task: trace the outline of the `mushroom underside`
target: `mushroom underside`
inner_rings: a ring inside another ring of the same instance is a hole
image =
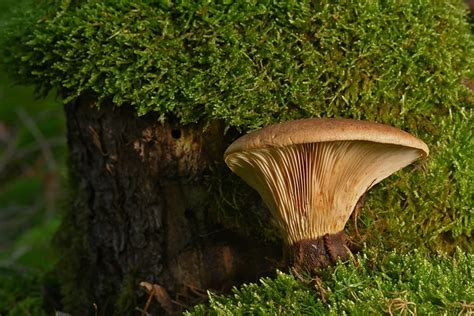
[[[422,154],[419,149],[397,145],[363,141],[334,141],[326,142],[298,144],[281,147],[270,147],[230,153],[225,159],[229,167],[252,187],[258,191],[273,215],[277,225],[281,231],[289,249],[300,249],[296,251],[291,251],[294,255],[307,248],[305,241],[314,241],[310,249],[320,247],[320,239],[324,236],[328,236],[332,243],[345,243],[343,238],[339,237],[359,198],[374,185],[398,170],[418,159]],[[339,250],[335,254],[342,257]],[[334,249],[341,249],[340,245]]]

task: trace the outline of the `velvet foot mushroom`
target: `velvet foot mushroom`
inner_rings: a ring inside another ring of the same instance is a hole
[[[339,259],[346,259],[349,253],[345,243],[344,227],[359,199],[363,194],[377,183],[421,157],[425,157],[430,153],[427,145],[417,138],[397,128],[372,122],[344,119],[304,119],[273,125],[240,137],[227,148],[224,158],[230,169],[258,191],[274,217],[283,235],[287,248],[290,264],[298,270],[309,271],[333,264]]]

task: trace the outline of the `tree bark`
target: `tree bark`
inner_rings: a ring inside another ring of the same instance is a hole
[[[212,199],[216,193],[209,189],[206,177],[212,173],[211,169],[222,167],[223,153],[229,142],[224,136],[223,125],[218,122],[181,126],[170,120],[160,124],[158,115],[136,116],[132,108],[103,105],[98,110],[93,99],[83,97],[66,107],[71,195],[56,242],[63,256],[58,265],[66,311],[75,315],[95,314],[95,306],[99,315],[125,314],[137,315],[136,307],[143,308],[147,299],[147,291],[139,286],[141,281],[157,285],[166,291],[171,301],[151,304],[148,312],[158,314],[172,311],[179,312],[182,308],[199,300],[199,294],[208,289],[225,290],[240,282],[254,279],[272,270],[282,260],[278,245],[253,239],[219,221]],[[261,203],[257,194],[246,202],[249,206]]]

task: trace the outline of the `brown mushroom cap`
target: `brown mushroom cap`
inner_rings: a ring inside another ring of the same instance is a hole
[[[227,149],[224,156],[237,152],[260,148],[277,147],[298,144],[337,141],[346,141],[355,140],[368,141],[385,144],[391,144],[414,148],[421,150],[425,156],[429,156],[429,150],[427,146],[423,141],[400,129],[390,126],[373,122],[364,121],[349,119],[336,119],[326,118],[324,119],[304,119],[291,121],[272,125],[245,135],[233,142]]]
[[[428,155],[429,151],[425,143],[410,134],[393,127],[375,123],[345,119],[304,119],[270,126],[243,136],[230,145],[223,156],[229,168],[243,179],[252,187],[258,191],[274,216],[281,229],[288,244],[293,244],[301,240],[318,238],[326,234],[335,234],[342,231],[359,198],[374,185],[417,159]]]

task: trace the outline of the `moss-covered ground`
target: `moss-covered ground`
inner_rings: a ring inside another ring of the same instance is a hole
[[[321,273],[317,281],[282,273],[235,290],[230,296],[210,295],[210,304],[192,311],[197,314],[286,314],[292,312],[306,314],[379,313],[396,314],[467,314],[473,311],[473,278],[474,178],[473,95],[464,84],[465,79],[474,77],[474,41],[463,1],[330,1],[286,1],[224,2],[215,5],[205,1],[74,1],[42,0],[31,9],[31,1],[23,0],[15,18],[2,25],[2,54],[5,68],[18,83],[35,85],[41,93],[59,89],[66,103],[85,93],[116,104],[135,108],[138,116],[157,110],[164,121],[169,116],[177,117],[184,124],[200,121],[222,120],[229,129],[244,132],[276,122],[305,117],[344,117],[372,120],[400,127],[424,140],[431,149],[429,158],[390,177],[371,191],[357,225],[349,223],[347,230],[362,251],[357,259]],[[238,226],[246,227],[249,216],[238,205],[238,190],[224,189],[219,197],[223,217]],[[0,270],[0,281],[13,297],[0,304],[0,314],[12,309],[18,292],[8,279],[2,280]],[[33,309],[43,296],[27,297],[23,306]],[[272,238],[269,220],[260,220],[265,237]],[[25,277],[25,283],[34,284],[38,278]],[[2,103],[0,111],[9,111]]]
[[[275,278],[264,278],[254,284],[247,284],[233,290],[231,294],[224,296],[210,293],[209,305],[200,305],[185,315],[365,315],[462,315],[472,313],[474,308],[474,256],[458,251],[451,257],[437,255],[427,256],[415,251],[410,253],[402,254],[395,251],[383,254],[369,251],[363,255],[355,257],[352,261],[323,271],[319,276],[303,276],[278,272]]]

